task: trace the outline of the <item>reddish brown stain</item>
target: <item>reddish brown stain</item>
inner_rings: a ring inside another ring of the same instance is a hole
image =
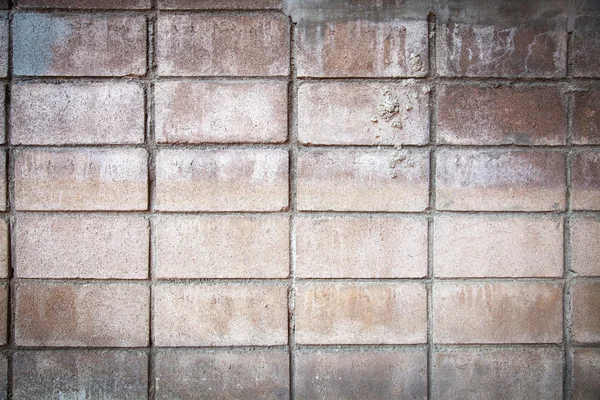
[[[438,65],[443,75],[456,76],[539,76],[544,77],[563,76],[566,72],[566,26],[559,24],[555,27],[551,24],[534,24],[530,26],[517,26],[502,28],[492,25],[480,25],[458,24],[451,22],[441,28],[442,36],[440,41],[442,45],[438,50]]]
[[[52,60],[48,74],[53,75],[141,75],[145,73],[146,24],[144,19],[132,17],[113,17],[91,16],[89,17],[63,18],[70,28],[70,33],[68,37],[60,38],[52,47]]]
[[[438,103],[438,137],[441,143],[466,144],[511,144],[534,145],[558,145],[566,143],[567,125],[566,107],[563,102],[561,93],[555,88],[540,87],[536,88],[503,87],[497,88],[484,88],[464,86],[449,86],[441,88]]]

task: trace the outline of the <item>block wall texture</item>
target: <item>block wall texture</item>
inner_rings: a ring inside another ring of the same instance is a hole
[[[467,399],[600,400],[600,2],[593,0],[474,1],[330,0],[16,0],[0,2],[0,334],[0,399]]]

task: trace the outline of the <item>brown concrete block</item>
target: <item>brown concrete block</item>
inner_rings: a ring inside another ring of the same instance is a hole
[[[366,151],[347,150],[325,150],[305,151],[299,152],[297,169],[298,177],[297,200],[299,210],[369,211],[421,211],[428,207],[429,181],[429,153],[422,151],[400,151],[388,150]]]
[[[145,129],[144,92],[142,86],[136,83],[118,82],[108,82],[104,83],[24,83],[11,85],[11,144],[45,145],[78,144],[135,144],[144,142]]]
[[[406,21],[395,19],[370,20],[366,19],[354,20],[341,20],[319,22],[302,22],[297,25],[295,42],[297,50],[296,57],[298,68],[298,76],[303,77],[422,77],[428,74],[428,34],[426,21]]]
[[[148,194],[147,153],[145,149],[123,149],[111,148],[107,149],[89,148],[61,148],[59,149],[19,149],[14,152],[15,174],[15,208],[20,210],[146,210],[148,202]]]
[[[593,85],[587,91],[575,92],[573,99],[573,143],[578,144],[586,144],[595,145],[600,144],[600,85]]]
[[[466,150],[444,149],[437,152],[437,192],[436,197],[438,209],[449,210],[482,211],[551,211],[565,209],[566,185],[565,171],[566,165],[564,153],[540,151],[487,150]]]
[[[508,144],[531,145],[565,145],[567,136],[567,118],[566,105],[563,101],[561,92],[554,87],[513,87],[483,88],[471,86],[442,86],[438,96],[438,115],[437,136],[440,143],[472,145],[497,145]]]
[[[289,357],[286,351],[253,351],[249,352],[221,351],[206,352],[185,350],[162,350],[157,353],[156,360],[156,399],[167,400],[178,398],[183,399],[189,399],[196,398],[200,395],[206,398],[284,400],[289,399]]]
[[[158,152],[156,159],[156,177],[157,209],[164,211],[280,211],[288,208],[288,151],[277,149],[247,149],[241,150],[229,149],[221,150],[163,149]]]
[[[108,283],[89,284],[36,282],[21,282],[16,289],[16,301],[15,340],[17,345],[22,346],[104,347],[143,347],[149,344],[149,288],[142,284]]]
[[[148,364],[147,355],[140,351],[113,351],[54,350],[32,351],[16,351],[13,362],[14,367],[13,376],[13,397],[24,399],[41,399],[54,398],[59,399],[78,398],[128,400],[134,400],[146,398],[148,391]]]
[[[385,144],[389,145],[414,144],[426,144],[429,140],[429,91],[428,86],[417,84],[361,83],[351,82],[306,82],[299,85],[298,98],[298,138],[302,143],[313,144],[359,144],[370,145]]]
[[[489,400],[526,398],[533,400],[541,400],[562,398],[563,390],[563,353],[559,348],[543,349],[492,349],[482,350],[478,349],[458,350],[441,350],[435,351],[433,361],[433,396],[437,399]]]
[[[427,264],[428,260],[427,247],[428,229],[426,220],[419,218],[350,217],[323,217],[301,216],[296,219],[296,276],[310,278],[380,278],[423,277],[427,275]]]
[[[15,275],[21,278],[43,278],[47,279],[66,278],[105,279],[144,279],[148,278],[149,262],[149,223],[145,217],[129,215],[82,215],[42,214],[18,214],[14,228],[15,260]]]
[[[156,126],[157,141],[163,143],[202,143],[209,142],[232,143],[281,143],[287,139],[288,122],[287,109],[287,82],[184,82],[170,81],[157,83],[155,88]]]
[[[586,151],[574,155],[572,161],[572,181],[571,200],[572,208],[578,210],[600,210],[600,151]]]
[[[153,323],[154,343],[159,346],[167,347],[196,346],[265,346],[286,344],[288,336],[287,288],[283,286],[259,285],[198,285],[162,284],[154,287],[154,314]]]
[[[469,215],[440,215],[435,218],[434,237],[434,276],[451,278],[464,277],[563,277],[563,222],[561,217]]]
[[[589,14],[577,16],[574,20],[573,45],[572,52],[573,76],[580,77],[600,77],[600,15],[594,16]]]
[[[536,21],[520,26],[513,26],[459,23],[450,22],[437,27],[436,54],[438,73],[443,76],[486,77],[563,77],[566,73],[567,26],[565,21],[554,21],[545,18],[542,22]]]
[[[13,20],[13,74],[24,76],[113,76],[144,75],[146,71],[147,24],[145,17],[131,16],[81,14],[56,15],[37,13],[17,13]]]
[[[433,338],[435,343],[446,343],[450,344],[469,343],[560,343],[563,337],[562,294],[562,287],[552,283],[506,282],[488,283],[454,282],[436,282],[433,288]]]
[[[600,219],[592,217],[581,216],[577,216],[571,219],[572,264],[571,268],[575,273],[585,276],[600,276],[600,248],[597,243],[600,243]]]
[[[594,348],[578,348],[574,350],[573,371],[573,400],[595,400],[600,392],[600,349]]]
[[[425,286],[416,283],[300,283],[296,285],[295,305],[296,325],[296,342],[303,344],[413,344],[426,342],[427,318],[426,293]]]
[[[596,343],[600,342],[600,284],[592,282],[576,282],[571,286],[572,318],[572,338],[574,342],[591,343]]]
[[[195,76],[217,75],[222,76],[286,76],[289,71],[289,22],[282,16],[262,15],[226,16],[200,15],[190,14],[186,15],[164,14],[158,18],[157,47],[158,75]]]
[[[251,217],[241,216],[183,216],[165,215],[157,218],[154,223],[155,241],[155,273],[158,278],[283,278],[289,276],[289,218],[285,216]]]
[[[296,354],[296,373],[295,394],[297,399],[369,399],[373,400],[396,399],[423,399],[427,397],[427,359],[425,350],[387,351],[325,351],[301,351]]]

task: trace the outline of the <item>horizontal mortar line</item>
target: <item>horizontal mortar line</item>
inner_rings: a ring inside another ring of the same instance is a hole
[[[287,83],[286,76],[282,75],[265,76],[261,75],[253,76],[236,76],[218,75],[196,76],[156,76],[150,77],[142,75],[140,76],[130,76],[126,75],[124,76],[18,76],[9,80],[7,79],[0,79],[0,81],[4,81],[8,84],[39,83],[54,83],[58,84],[67,83],[103,83],[107,82],[122,83],[148,83],[171,82],[263,82],[276,82]]]
[[[485,77],[438,76],[428,75],[424,76],[399,76],[395,77],[375,76],[332,76],[328,77],[322,76],[298,76],[299,84],[306,82],[346,82],[361,83],[359,82],[372,83],[380,82],[383,83],[406,83],[413,80],[415,84],[448,84],[465,85],[478,84],[491,85],[524,86],[530,84],[534,87],[539,86],[550,86],[558,84],[581,83],[595,83],[600,81],[600,77],[560,77],[552,78],[534,77],[530,78],[524,77],[495,77],[491,76]]]
[[[301,210],[297,210],[297,216],[302,217],[342,217],[347,216],[351,218],[366,217],[380,217],[384,218],[407,217],[412,217],[420,219],[426,219],[435,212],[429,210],[415,212],[409,211],[405,212],[399,211],[375,211],[371,212],[367,211],[321,211]]]
[[[94,284],[98,285],[125,284],[144,286],[159,285],[187,285],[210,286],[224,285],[241,286],[246,284],[253,285],[284,286],[289,283],[289,277],[278,278],[268,277],[264,278],[230,277],[184,278],[179,277],[167,278],[157,277],[153,283],[149,278],[96,278],[34,277],[23,277],[16,274],[13,278],[15,285],[34,283],[63,284],[74,284],[79,285]],[[409,283],[423,285],[431,283],[436,284],[444,282],[455,284],[466,283],[472,284],[499,283],[523,284],[530,283],[543,283],[562,284],[566,279],[562,277],[472,277],[450,278],[435,276],[436,282],[431,282],[431,278],[426,276],[422,277],[371,278],[336,277],[328,278],[310,278],[297,276],[295,281],[310,284],[336,284],[340,283],[369,284]],[[600,277],[586,277],[585,282],[600,282]]]
[[[285,345],[232,345],[206,346],[162,346],[154,345],[155,349],[164,353],[171,352],[200,352],[207,353],[230,352],[237,352],[241,353],[246,352],[260,352],[264,353],[273,352],[271,353],[289,352],[289,345],[285,344]]]
[[[531,79],[524,81],[516,81],[511,78],[502,79],[494,78],[485,78],[471,79],[467,78],[409,77],[392,78],[378,77],[366,77],[354,78],[350,77],[330,78],[316,78],[306,77],[300,78],[299,84],[324,82],[353,83],[362,83],[369,84],[378,83],[387,84],[396,83],[402,87],[421,86],[426,85],[435,86],[449,84],[456,86],[471,86],[489,88],[497,85],[513,87],[555,87],[568,86],[574,83],[587,84],[591,85],[600,82],[600,78],[570,78],[552,81]],[[65,81],[71,81],[76,82],[87,81],[91,83],[108,81],[127,82],[196,81],[253,81],[257,80],[270,81],[288,81],[287,75],[151,75],[144,74],[140,75],[44,75],[16,75],[12,77],[0,77],[0,82],[10,83],[35,82],[54,82],[61,83]],[[576,88],[564,88],[565,94],[569,92],[578,91]]]
[[[138,210],[129,211],[113,210],[26,210],[14,209],[14,215],[37,215],[65,215],[80,216],[83,214],[88,214],[91,216],[96,216],[127,215],[139,217],[141,216],[150,217],[153,215],[194,216],[202,217],[221,216],[241,217],[245,216],[258,217],[262,216],[269,217],[274,217],[279,216],[284,217],[290,215],[290,211],[160,211]],[[5,214],[9,214],[9,211],[0,212],[0,215]]]
[[[376,153],[380,151],[400,151],[404,150],[427,151],[437,149],[499,151],[516,151],[525,152],[529,151],[567,153],[579,153],[589,151],[600,151],[600,145],[574,145],[570,146],[562,145],[553,146],[541,145],[467,145],[430,143],[422,145],[389,144],[383,145],[298,145],[298,151],[305,153],[342,150],[358,150],[369,153]],[[134,149],[159,150],[163,149],[182,150],[220,150],[281,149],[289,150],[289,144],[285,142],[232,142],[228,143],[220,142],[204,142],[200,143],[158,143],[149,149],[147,143],[109,143],[101,144],[97,143],[41,144],[8,144],[0,145],[0,150],[34,149],[39,150],[50,149]]]
[[[488,283],[490,284],[495,283],[550,283],[561,284],[566,280],[562,277],[463,277],[457,278],[441,277],[434,274],[435,283],[432,278],[427,276],[418,278],[418,277],[375,278],[318,278],[296,277],[296,281],[314,284],[358,283],[378,284],[401,283],[422,284],[424,285],[429,284],[436,285],[443,282],[452,283],[471,283],[469,284]]]
[[[364,283],[373,284],[406,283],[412,283],[425,284],[430,282],[430,278],[426,276],[420,277],[342,277],[306,277],[300,276],[296,273],[295,279],[296,283],[332,284],[341,283],[353,283],[360,284]],[[301,262],[296,264],[305,264]]]
[[[542,211],[528,210],[519,211],[511,210],[458,210],[449,210],[439,209],[433,210],[432,209],[421,211],[358,211],[336,210],[298,210],[299,215],[313,216],[317,217],[322,216],[368,216],[395,217],[411,216],[434,217],[440,215],[450,215],[454,214],[461,215],[518,215],[560,216],[567,215],[566,210],[540,210]]]
[[[206,9],[172,9],[160,8],[156,9],[146,8],[137,9],[131,8],[78,8],[56,7],[17,6],[10,10],[0,10],[14,14],[54,14],[54,16],[71,16],[81,14],[94,14],[94,16],[111,16],[115,15],[122,16],[144,16],[151,17],[162,14],[169,15],[176,15],[180,14],[186,16],[191,15],[222,16],[250,16],[267,14],[281,16],[286,16],[282,9],[272,8],[232,9],[228,8]]]
[[[18,144],[0,145],[0,150],[6,149],[11,150],[27,149],[42,150],[47,149],[51,150],[70,149],[142,149],[150,151],[163,149],[184,150],[190,149],[193,150],[220,150],[269,149],[288,150],[287,143],[251,143],[247,142],[229,143],[214,143],[202,143],[194,144],[192,143],[178,144],[161,143],[153,145],[150,149],[146,143],[139,143],[133,144],[129,143],[117,144],[26,144]]]
[[[435,78],[441,83],[458,83],[456,84],[465,83],[488,83],[492,84],[497,83],[508,85],[517,84],[554,84],[579,82],[583,83],[587,82],[591,83],[600,81],[600,78],[590,77],[575,77],[571,76],[555,77],[494,77],[490,76],[486,77],[472,77],[450,76],[436,76]]]
[[[149,347],[132,347],[128,346],[124,347],[118,347],[104,346],[100,347],[78,346],[26,346],[14,345],[14,346],[4,349],[13,352],[32,352],[45,351],[68,352],[85,352],[94,353],[115,352],[119,351],[123,352],[148,353],[150,349]]]
[[[509,215],[513,214],[517,216],[527,215],[536,216],[561,216],[567,217],[571,215],[586,215],[593,216],[597,215],[600,216],[600,210],[585,210],[575,211],[577,210],[568,211],[564,210],[560,211],[487,211],[483,210],[479,211],[455,210],[448,210],[438,209],[433,214],[434,216],[439,214],[476,215]]]
[[[32,277],[19,277],[16,273],[13,279],[15,286],[32,283],[90,285],[107,286],[113,284],[123,284],[143,286],[178,285],[183,286],[187,285],[206,286],[210,286],[229,285],[233,286],[254,285],[279,286],[285,287],[289,283],[287,277],[283,278],[182,278],[157,278],[153,281],[148,278],[136,279],[110,278],[70,278]]]
[[[320,351],[327,350],[331,351],[346,350],[352,351],[371,350],[379,350],[383,351],[390,350],[399,350],[403,351],[410,350],[419,350],[426,351],[428,344],[424,343],[420,344],[415,344],[319,344],[297,344],[293,350],[298,351]],[[439,344],[433,343],[433,351],[458,350],[486,350],[509,349],[519,350],[520,349],[558,349],[562,348],[563,344],[545,343],[517,343],[477,344]]]
[[[289,345],[227,345],[223,346],[154,346],[155,349],[164,352],[176,352],[197,351],[205,353],[230,352],[265,352],[274,352],[289,351]],[[92,352],[100,353],[109,351],[114,352],[137,352],[150,353],[150,347],[117,347],[110,346],[94,347],[86,346],[88,347],[66,346],[19,346],[17,345],[11,348],[7,347],[3,349],[0,345],[0,352],[7,351],[35,352],[42,351],[69,352]]]
[[[517,284],[534,283],[543,283],[562,284],[567,280],[561,275],[552,277],[548,276],[542,277],[522,276],[502,277],[470,277],[466,276],[460,277],[448,277],[436,275],[434,273],[435,280],[434,285],[444,282],[455,284],[468,283],[491,283],[489,284],[498,283],[513,283]]]
[[[438,216],[451,215],[513,216],[552,217],[600,217],[600,210],[591,210],[555,211],[548,210],[542,211],[515,211],[511,210],[505,211],[491,211],[479,210],[475,211],[465,210],[445,210],[440,209],[415,212],[391,211],[371,211],[298,210],[297,215],[310,217],[342,217],[347,216],[351,218],[356,217],[386,217],[390,218],[399,217],[429,218]],[[247,210],[235,211],[215,211],[205,210],[193,211],[159,210],[152,211],[146,210],[54,210],[15,209],[11,211],[0,211],[0,216],[32,214],[49,215],[69,215],[78,216],[83,214],[96,215],[120,215],[143,216],[159,215],[204,216],[208,217],[213,216],[291,216],[291,210],[276,211],[251,211]]]
[[[405,144],[401,143],[395,144],[369,144],[365,145],[347,144],[322,144],[318,145],[312,144],[300,144],[298,147],[300,151],[312,151],[335,150],[337,149],[369,151],[374,152],[381,150],[394,150],[398,151],[405,150],[422,150],[443,149],[466,150],[506,150],[525,151],[530,150],[552,152],[575,152],[589,150],[600,150],[600,144],[596,145],[590,145],[586,144],[579,145],[575,144],[571,145],[542,145],[508,144],[465,144],[433,143],[422,144]]]
[[[242,345],[220,346],[155,346],[155,349],[165,353],[172,352],[196,352],[208,353],[231,352],[262,352],[266,353],[271,352],[275,353],[291,351],[299,352],[336,351],[390,351],[397,350],[402,351],[413,350],[426,351],[427,343],[415,344],[297,344],[294,348],[290,349],[289,345]],[[560,349],[564,345],[553,343],[497,343],[475,344],[446,344],[434,343],[434,351],[457,351],[466,350],[471,351],[484,350],[504,350],[551,349]],[[109,346],[95,347],[55,346],[6,346],[0,346],[0,354],[14,351],[29,352],[49,351],[62,352],[87,352],[91,353],[118,352],[138,352],[146,353],[150,352],[150,347],[113,347]],[[600,349],[600,343],[573,343],[573,348],[586,349]]]
[[[13,210],[14,214],[27,213],[35,213],[62,214],[66,213],[79,214],[110,214],[163,215],[246,215],[244,214],[253,215],[290,215],[290,211],[287,209],[268,211],[252,211],[244,210],[238,211],[234,210],[230,211],[212,211],[208,210],[192,211],[151,210],[147,209],[133,210],[58,210],[49,209],[45,210],[25,209],[17,208]],[[10,214],[9,210],[0,214]]]
[[[576,349],[596,349],[600,351],[600,342],[591,342],[587,343],[579,342],[573,342],[575,341],[571,342],[571,346]]]
[[[560,349],[565,345],[561,343],[493,343],[471,344],[470,343],[458,344],[432,343],[434,346],[433,351],[453,351],[468,350],[472,351],[483,350],[494,350],[505,349],[509,350],[512,349],[516,350],[533,349]]]
[[[380,351],[398,350],[402,351],[411,350],[427,350],[427,343],[420,344],[297,344],[291,351],[338,351],[342,350],[355,351],[367,350]],[[271,352],[276,353],[284,351],[290,351],[289,345],[233,345],[231,346],[155,346],[156,349],[162,352],[192,352],[196,351],[206,353],[233,352]],[[499,350],[558,349],[562,348],[564,344],[550,343],[497,343],[475,344],[452,344],[434,343],[434,351],[456,351],[467,350],[471,351],[484,350]],[[109,351],[116,352],[141,352],[145,353],[150,351],[150,347],[112,347],[108,346],[98,347],[44,346],[11,346],[5,345],[0,347],[0,354],[14,351],[31,352],[45,351],[68,352],[94,352],[101,353]],[[573,347],[577,349],[600,349],[600,343],[573,343]]]
[[[348,352],[357,351],[391,351],[395,350],[404,351],[416,350],[423,351],[427,351],[427,343],[405,344],[326,344],[304,344],[296,343],[296,345],[291,351],[307,352],[330,351],[334,352],[337,351],[350,351]]]
[[[575,284],[580,282],[589,283],[600,283],[600,276],[588,276],[580,275],[576,273],[572,273],[574,274],[568,278],[569,283],[571,284]]]
[[[346,83],[363,83],[368,84],[377,83],[388,84],[395,83],[410,88],[411,84],[418,86],[420,86],[426,83],[433,84],[436,82],[436,78],[429,76],[399,76],[395,77],[375,76],[372,77],[364,76],[324,77],[308,76],[298,76],[297,78],[299,87],[306,83],[317,83],[321,82],[324,83],[328,82],[335,83],[333,82]]]
[[[385,277],[381,278],[351,277],[302,277],[296,276],[296,282],[304,282],[308,284],[335,284],[339,283],[374,284],[406,283],[425,284],[431,283],[434,285],[445,282],[452,283],[518,283],[554,283],[561,284],[567,279],[560,277],[467,277],[454,278],[435,276],[435,283],[429,276],[419,277]],[[216,285],[231,284],[239,286],[246,284],[267,284],[275,286],[288,283],[290,278],[225,277],[183,278],[156,278],[153,282],[157,284],[196,285]],[[153,283],[147,278],[88,278],[42,277],[24,277],[15,275],[15,282],[19,284],[29,282],[37,283],[110,284],[119,283],[147,285]],[[575,277],[571,283],[583,282],[588,283],[600,283],[600,277]],[[5,280],[0,278],[0,282]]]

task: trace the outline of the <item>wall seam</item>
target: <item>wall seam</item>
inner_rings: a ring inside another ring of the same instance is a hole
[[[288,311],[288,323],[289,334],[288,338],[289,358],[289,395],[291,400],[295,399],[296,395],[295,389],[296,373],[296,353],[297,347],[295,337],[295,306],[296,282],[296,219],[298,214],[296,193],[297,189],[297,169],[298,147],[297,130],[298,84],[295,57],[295,25],[290,16],[288,18],[290,26],[289,29],[289,57],[290,61],[289,66],[288,101],[288,131],[289,163],[289,203],[290,209],[289,214],[290,218],[289,241],[289,268]]]
[[[433,336],[434,332],[433,295],[435,278],[434,263],[434,237],[436,206],[436,159],[437,139],[436,135],[437,119],[437,81],[436,54],[436,30],[437,18],[435,14],[431,12],[428,16],[428,78],[432,81],[429,93],[429,113],[428,117],[429,125],[429,187],[428,218],[428,270],[427,275],[428,279],[426,284],[427,292],[427,393],[428,399],[433,399],[434,381],[434,373],[433,369],[434,365],[434,343]]]
[[[7,199],[5,199],[8,216],[8,267],[7,265],[9,283],[8,288],[7,344],[8,348],[7,361],[7,398],[13,398],[14,394],[14,359],[16,344],[15,338],[16,334],[16,291],[17,281],[15,275],[15,258],[16,256],[14,238],[14,226],[16,222],[16,214],[14,210],[14,159],[11,138],[11,100],[13,77],[12,71],[13,61],[13,56],[12,52],[13,46],[12,23],[14,8],[16,1],[8,0],[8,31],[7,80],[5,90],[5,137],[6,149],[5,153],[6,161]]]
[[[147,18],[147,68],[146,75],[149,80],[145,87],[146,99],[146,143],[148,154],[148,206],[149,240],[149,323],[148,380],[148,400],[156,399],[156,348],[154,340],[154,288],[156,281],[155,271],[156,265],[156,258],[154,253],[155,233],[156,187],[156,154],[157,150],[155,137],[155,101],[154,90],[156,75],[156,30],[158,15],[158,0],[152,0],[151,9]]]

